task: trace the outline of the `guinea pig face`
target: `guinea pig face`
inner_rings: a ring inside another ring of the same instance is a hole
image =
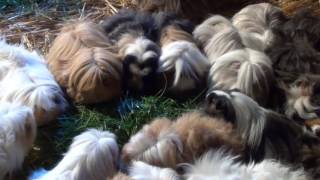
[[[231,96],[229,93],[222,91],[213,91],[207,95],[205,101],[205,112],[212,116],[224,118],[229,121],[232,122],[235,120],[236,116],[234,108],[231,101],[232,101]]]
[[[123,61],[124,85],[124,89],[130,91],[137,93],[141,93],[146,94],[150,93],[155,86],[154,85],[156,82],[156,77],[158,67],[159,55],[159,50],[156,44],[151,41],[144,39],[145,40],[136,40],[135,45],[136,46],[130,45],[127,50]],[[138,43],[137,41],[142,41]]]

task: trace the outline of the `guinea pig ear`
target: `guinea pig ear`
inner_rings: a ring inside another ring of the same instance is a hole
[[[192,167],[192,165],[188,163],[180,163],[182,164],[178,164],[175,169],[175,170],[179,175],[183,175],[191,171]]]

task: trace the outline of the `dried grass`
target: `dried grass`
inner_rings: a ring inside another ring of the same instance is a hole
[[[4,12],[4,16],[0,14],[0,35],[5,36],[7,40],[14,43],[18,43],[22,42],[27,47],[32,50],[36,50],[44,54],[46,54],[52,41],[55,37],[62,23],[71,19],[84,18],[89,18],[98,22],[105,17],[115,14],[118,10],[124,7],[132,7],[132,0],[82,0],[80,4],[79,1],[66,1],[68,9],[66,9],[58,5],[43,9],[35,7],[30,12],[20,12],[12,11]],[[288,15],[291,15],[298,10],[302,8],[311,8],[316,14],[320,15],[320,6],[318,0],[269,0],[270,2],[281,7]]]
[[[51,43],[54,39],[63,23],[70,20],[80,18],[90,18],[97,22],[106,17],[116,13],[120,9],[124,7],[132,7],[132,0],[82,0],[80,4],[78,0],[64,0],[69,3],[67,5],[68,9],[62,8],[58,6],[52,6],[49,8],[35,8],[30,11],[18,12],[14,10],[0,11],[0,35],[6,37],[8,41],[15,43],[23,43],[30,49],[39,51],[44,54],[47,53]],[[28,161],[28,169],[34,170],[34,169],[44,165],[53,164],[52,161],[58,158],[49,156],[50,148],[55,148],[53,144],[49,145],[47,143],[53,141],[52,132],[57,129],[49,127],[41,131],[39,135],[48,138],[44,138],[43,146],[35,146]],[[299,9],[308,7],[312,9],[316,14],[320,15],[320,8],[318,0],[268,0],[268,1],[280,6],[288,15],[291,15]],[[125,141],[130,134],[128,133],[118,132],[127,138],[121,138],[121,141]],[[124,131],[129,124],[127,120],[126,122],[122,122],[121,127],[124,126]],[[73,134],[62,140],[70,140]],[[141,119],[134,116],[135,117],[130,117],[134,120]],[[43,156],[39,155],[40,151],[46,154]],[[167,114],[170,110],[162,110]],[[78,133],[78,131],[69,131],[67,132]],[[148,109],[143,111],[149,113]],[[88,119],[85,115],[83,119]],[[173,106],[169,106],[167,108],[169,109]],[[131,121],[135,124],[138,124],[134,121]],[[79,128],[78,126],[74,126],[74,128]],[[95,113],[98,118],[99,114]],[[103,122],[106,120],[102,117]],[[140,117],[142,113],[138,113]],[[128,129],[132,129],[132,127],[128,127]],[[65,142],[65,146],[69,145]],[[187,109],[184,106],[183,109]],[[87,113],[90,115],[93,113]]]
[[[5,13],[5,15],[0,16],[0,35],[4,36],[9,42],[16,43],[23,43],[28,49],[39,51],[45,55],[48,51],[49,47],[59,30],[59,29],[64,22],[72,19],[89,18],[97,22],[102,19],[115,13],[122,7],[128,7],[132,6],[130,0],[84,0],[80,3],[67,3],[68,11],[58,6],[53,6],[47,9],[36,8],[28,12],[23,12],[9,11]]]

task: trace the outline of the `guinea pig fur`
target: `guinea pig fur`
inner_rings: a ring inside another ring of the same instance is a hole
[[[233,126],[229,123],[207,116],[199,112],[191,112],[183,115],[174,122],[171,123],[166,120],[159,119],[146,126],[139,132],[135,135],[131,137],[130,141],[124,147],[122,157],[127,160],[137,160],[145,162],[151,165],[174,168],[177,164],[182,163],[192,162],[197,158],[210,149],[224,147],[236,154],[242,154],[243,146],[241,139],[233,129]],[[144,148],[134,149],[134,147],[143,147],[140,145],[143,140]],[[159,128],[159,124],[166,124],[161,126],[166,128]],[[147,141],[150,137],[154,137],[152,141]],[[129,149],[134,150],[134,153],[130,153]]]
[[[201,24],[194,30],[193,34],[195,38],[200,44],[203,48],[211,64],[214,64],[219,57],[229,52],[237,50],[246,48],[250,48],[259,51],[263,51],[264,47],[263,42],[256,37],[249,33],[239,31],[232,25],[230,21],[225,18],[221,16],[212,16]]]
[[[304,144],[309,145],[319,142],[319,139],[305,128],[294,121],[285,117],[285,116],[264,108],[259,105],[251,98],[237,91],[224,91],[216,90],[208,94],[206,99],[205,108],[204,108],[207,113],[214,117],[222,117],[225,121],[233,123],[235,128],[241,135],[246,147],[245,153],[246,153],[245,157],[246,161],[260,161],[266,158],[272,158],[280,160],[284,162],[295,162],[301,155],[301,149]]]
[[[272,47],[274,43],[278,40],[277,34],[273,32],[273,29],[279,29],[287,19],[281,9],[269,3],[261,3],[249,5],[242,9],[237,13],[233,16],[232,21],[233,25],[240,31],[244,31],[250,33],[254,35],[264,43],[265,49]]]
[[[107,101],[109,101],[121,95],[121,86],[122,64],[120,58],[117,54],[117,48],[111,44],[110,40],[106,36],[102,27],[99,25],[89,21],[81,21],[67,24],[63,27],[50,48],[47,58],[49,69],[51,70],[59,84],[64,88],[70,98],[77,103],[89,104]]]
[[[297,80],[292,83],[288,84],[284,82],[279,82],[279,87],[285,90],[286,94],[286,102],[284,108],[284,112],[287,117],[293,119],[298,120],[306,120],[318,118],[318,112],[320,108],[319,94],[320,90],[319,88],[320,86],[319,81],[315,80],[308,75],[303,75],[305,76],[300,76]]]
[[[282,43],[276,43],[273,47],[266,50],[267,55],[269,56],[272,62],[272,65],[275,71],[275,75],[279,78],[284,79],[288,79],[293,83],[300,75],[307,74],[320,74],[320,57],[318,52],[313,48],[311,43],[308,41],[306,36],[296,37],[291,38],[283,35],[284,39]]]
[[[123,63],[123,90],[131,92],[134,94],[153,94],[157,90],[156,87],[157,76],[158,62],[161,51],[159,47],[155,42],[158,38],[157,24],[151,14],[126,9],[122,9],[116,14],[106,19],[102,22],[105,32],[111,40],[119,49],[119,54]]]
[[[203,89],[205,85],[206,78],[209,67],[209,60],[205,57],[197,46],[193,38],[191,33],[193,28],[192,28],[187,25],[188,23],[173,17],[172,19],[168,18],[167,23],[164,19],[161,26],[162,26],[160,38],[160,43],[162,50],[162,55],[160,56],[158,72],[164,73],[168,82],[168,88],[169,92],[176,94],[181,92],[185,93]],[[166,19],[166,17],[158,17],[162,15],[161,14],[156,17]],[[164,25],[165,21],[168,25]]]
[[[126,175],[122,173],[119,173],[114,177],[110,180],[145,180],[149,179],[156,180],[181,180],[180,176],[173,169],[167,168],[162,168],[150,165],[140,161],[134,161],[129,168],[129,175]]]
[[[319,31],[320,25],[320,18],[316,15],[313,14],[309,9],[305,8],[298,11],[285,23],[283,25],[282,30],[286,36],[288,36],[292,38],[299,38],[305,36],[312,47],[318,51],[320,50],[320,29]]]
[[[215,63],[211,66],[208,78],[208,85],[209,91],[213,89],[229,90],[236,89],[251,97],[255,100],[260,104],[264,106],[268,104],[269,97],[274,83],[275,81],[271,61],[264,53],[247,48],[232,51],[223,55],[217,59]]]
[[[306,120],[305,123],[306,126],[311,129],[314,134],[319,137],[320,137],[320,119],[309,119],[311,120]]]
[[[35,52],[31,52],[27,50],[22,46],[11,45],[2,40],[0,43],[0,61],[5,70],[0,74],[3,74],[0,80],[0,101],[5,101],[17,103],[23,105],[28,106],[32,109],[38,126],[43,125],[55,120],[61,113],[65,111],[67,107],[67,103],[64,97],[63,91],[59,87],[50,71],[47,68],[47,66],[43,58]]]
[[[186,173],[184,176],[186,180],[197,180],[220,179],[225,179],[229,180],[234,179],[269,179],[280,180],[284,179],[293,180],[309,180],[310,178],[307,174],[303,169],[299,169],[295,170],[290,167],[273,160],[264,160],[256,164],[252,163],[247,165],[236,162],[237,157],[229,154],[220,149],[216,151],[210,151],[197,160],[195,164],[186,166]]]
[[[0,145],[0,180],[8,179],[16,171],[21,169],[25,158],[28,152],[31,148],[35,139],[37,127],[32,111],[29,107],[19,105],[7,102],[0,102],[0,138],[1,136]]]
[[[113,177],[117,172],[117,168],[119,153],[118,145],[115,138],[115,135],[107,131],[103,131],[95,129],[90,129],[75,137],[67,153],[65,154],[63,159],[51,170],[46,174],[37,179],[40,180],[104,180],[109,177]]]
[[[198,43],[203,47],[205,47],[208,43],[211,38],[220,31],[224,30],[225,29],[230,28],[233,26],[230,20],[220,15],[213,15],[204,21],[194,29],[193,34],[193,35],[197,42]]]

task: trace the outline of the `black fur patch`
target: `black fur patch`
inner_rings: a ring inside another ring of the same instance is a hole
[[[127,33],[131,34],[132,33],[139,33],[143,36],[149,39],[154,41],[158,39],[157,26],[151,14],[143,12],[140,12],[129,9],[121,9],[118,13],[112,16],[105,19],[102,23],[102,25],[106,33],[111,40],[116,41],[120,39],[123,34]]]
[[[248,146],[247,147],[249,154],[247,154],[247,160],[251,159],[255,161],[260,161],[264,159],[266,155],[266,150],[272,153],[272,158],[282,160],[288,162],[294,162],[299,154],[299,150],[302,145],[301,139],[300,141],[299,136],[301,133],[302,127],[291,120],[277,113],[270,111],[267,115],[266,119],[266,123],[265,127],[263,131],[261,144],[256,148],[252,149],[252,147]]]
[[[172,25],[176,26],[189,33],[192,34],[193,31],[195,27],[193,23],[192,23],[188,20],[179,18],[175,13],[161,12],[157,13],[154,13],[153,16],[157,25],[157,28],[160,30],[166,27],[167,26]]]
[[[156,90],[157,78],[158,58],[159,57],[150,58],[146,60],[142,63],[138,63],[137,59],[135,56],[129,55],[124,58],[123,65],[123,78],[122,76],[123,82],[123,89],[125,92],[129,92],[133,94],[134,95],[149,95],[153,94]],[[150,68],[150,72],[146,75],[141,77],[141,79],[142,87],[140,88],[134,87],[130,85],[134,84],[133,79],[136,74],[130,70],[130,65],[134,64],[139,68],[139,71],[141,71],[145,68]]]
[[[205,112],[212,116],[216,117],[220,117],[225,119],[225,120],[230,122],[235,123],[236,119],[236,116],[234,108],[231,102],[227,97],[215,94],[213,91],[212,93],[208,94],[205,100],[205,103],[204,108]]]
[[[308,9],[305,9],[298,11],[290,20],[285,23],[283,29],[284,29],[284,33],[288,35],[293,38],[296,38],[300,36],[305,36],[309,39],[308,40],[313,46],[315,48],[320,51],[320,18],[317,16],[312,15],[311,11]]]
[[[296,37],[293,39],[288,40],[283,44],[279,44],[266,51],[271,59],[274,67],[276,76],[282,78],[289,78],[288,80],[292,82],[298,78],[300,74],[311,73],[320,73],[320,69],[318,68],[320,63],[320,57],[318,52],[313,49],[307,38],[300,37]]]

